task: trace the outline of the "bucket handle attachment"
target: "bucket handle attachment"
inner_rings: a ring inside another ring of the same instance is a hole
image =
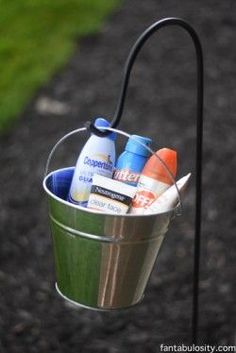
[[[201,43],[197,33],[191,25],[183,19],[174,17],[168,17],[160,20],[154,23],[143,32],[137,40],[131,49],[125,65],[124,74],[116,110],[111,124],[111,128],[116,128],[120,122],[123,110],[131,71],[136,58],[140,50],[149,37],[161,28],[174,25],[183,28],[190,36],[195,48],[197,63],[197,105],[196,128],[196,180],[195,217],[194,251],[193,278],[193,294],[192,317],[192,342],[196,344],[198,339],[198,333],[199,299],[198,301],[199,293],[200,256],[201,226],[202,183],[202,156],[203,134],[203,112],[204,90],[204,76],[203,53]],[[94,122],[87,122],[87,125],[93,133],[103,137],[109,133],[101,131],[94,126]]]

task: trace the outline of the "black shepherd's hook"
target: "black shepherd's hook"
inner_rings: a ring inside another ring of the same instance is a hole
[[[203,56],[201,44],[198,36],[194,29],[185,21],[179,18],[166,18],[154,23],[143,32],[131,49],[125,65],[124,74],[121,89],[117,106],[113,119],[110,126],[115,129],[120,122],[123,111],[128,85],[131,71],[136,58],[143,45],[152,34],[161,28],[173,25],[179,26],[185,29],[190,35],[193,41],[195,47],[197,62],[197,109],[196,132],[196,188],[195,227],[194,250],[193,290],[192,328],[192,339],[193,343],[197,343],[198,315],[199,274],[200,260],[200,248],[201,226],[201,206],[202,162],[202,151],[203,129],[203,81]],[[97,135],[101,136],[105,136],[109,134],[109,131],[102,131],[96,128],[93,123],[89,123],[90,130]]]

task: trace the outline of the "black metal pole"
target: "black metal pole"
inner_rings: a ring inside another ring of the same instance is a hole
[[[197,62],[197,105],[196,128],[196,190],[195,213],[195,226],[194,249],[193,280],[193,292],[192,315],[192,342],[197,343],[199,300],[199,283],[200,261],[200,249],[201,227],[201,202],[202,194],[201,190],[202,180],[202,155],[203,133],[203,107],[204,85],[203,79],[204,75],[203,64],[203,56],[201,44],[198,36],[194,29],[185,21],[179,18],[166,18],[154,23],[143,32],[133,46],[130,52],[125,65],[124,74],[119,97],[115,113],[111,125],[112,128],[116,128],[120,122],[124,107],[129,80],[132,68],[138,54],[144,44],[151,35],[161,28],[174,25],[179,26],[187,31],[191,37],[195,47]],[[104,136],[110,133],[108,132],[103,132],[96,128],[93,123],[89,123],[89,127],[96,135]]]

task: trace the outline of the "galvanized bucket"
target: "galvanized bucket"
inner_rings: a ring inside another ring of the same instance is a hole
[[[71,167],[53,171],[44,178],[43,185],[48,197],[50,222],[54,248],[55,264],[57,281],[56,286],[58,292],[66,299],[77,305],[98,310],[108,310],[125,308],[137,304],[142,298],[149,278],[169,224],[175,213],[177,208],[164,213],[148,215],[121,215],[100,213],[73,204],[66,201],[75,168]],[[49,157],[46,170],[46,175],[50,160],[58,145],[74,133],[87,130],[83,128],[74,131],[63,137],[54,147]],[[115,129],[108,129],[129,137],[130,135]]]

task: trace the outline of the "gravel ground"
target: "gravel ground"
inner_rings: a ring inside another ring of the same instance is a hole
[[[121,71],[130,47],[141,31],[152,22],[165,16],[180,16],[192,23],[201,37],[205,56],[205,104],[202,245],[200,289],[200,342],[207,344],[236,344],[235,307],[235,258],[236,254],[235,233],[235,198],[233,191],[235,164],[235,120],[236,102],[235,98],[236,48],[234,44],[236,26],[235,17],[236,1],[204,0],[195,1],[153,0],[139,1],[126,0],[119,11],[111,17],[98,35],[84,40],[64,69],[42,88],[27,108],[10,134],[1,138],[0,181],[2,188],[0,203],[1,238],[0,261],[0,352],[19,353],[80,352],[113,353],[140,352],[155,353],[160,351],[160,344],[191,343],[191,309],[194,194],[194,177],[184,204],[184,214],[172,223],[149,283],[143,302],[135,308],[121,312],[99,313],[82,309],[75,309],[60,298],[54,290],[54,270],[51,239],[49,233],[46,198],[41,185],[46,159],[50,149],[59,137],[97,115],[112,116],[115,106],[121,78]],[[187,35],[179,29],[170,28],[163,30],[151,39],[139,57],[133,73],[125,112],[120,127],[128,132],[149,135],[154,139],[159,147],[166,145],[177,149],[179,153],[179,176],[194,169],[195,131],[195,64],[194,51]],[[57,162],[52,167],[74,164],[79,147],[78,137],[73,139],[58,151]]]

